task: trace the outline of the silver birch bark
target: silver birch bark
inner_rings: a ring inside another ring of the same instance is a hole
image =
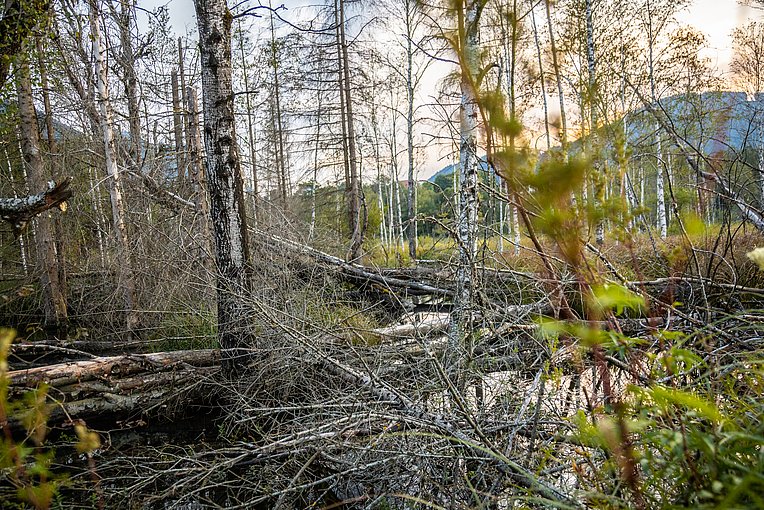
[[[662,160],[661,127],[657,119],[655,123],[656,139],[656,154],[657,158],[656,173],[656,187],[657,209],[656,221],[659,234],[662,239],[666,238],[668,225],[667,220],[665,198],[665,187],[663,171],[661,164]],[[657,36],[654,32],[653,27],[653,15],[651,2],[648,0],[647,5],[648,55],[648,71],[649,75],[651,99],[654,105],[657,103],[656,83],[655,77],[654,58],[654,48]]]
[[[374,138],[373,143],[377,177],[377,196],[378,206],[380,213],[380,241],[383,246],[388,246],[388,241],[386,238],[387,231],[386,224],[386,218],[384,206],[384,188],[382,182],[382,176],[379,128],[377,118],[377,110],[375,105],[372,105],[371,113],[372,131]]]
[[[446,365],[448,375],[461,387],[464,383],[463,365],[469,353],[472,321],[475,278],[475,263],[477,236],[478,178],[477,140],[479,112],[478,95],[475,79],[478,73],[479,59],[479,19],[483,4],[482,0],[467,0],[464,5],[464,10],[458,7],[460,42],[461,82],[459,169],[459,204],[456,231],[458,250],[458,264],[456,272],[456,289],[449,327],[449,354]]]
[[[99,109],[99,119],[104,142],[104,154],[106,170],[109,180],[109,189],[111,201],[114,229],[120,254],[120,286],[122,287],[128,331],[132,332],[137,328],[139,320],[136,310],[135,276],[131,257],[120,171],[117,162],[117,151],[113,131],[113,115],[109,96],[106,57],[106,52],[101,35],[100,20],[100,11],[97,0],[89,0],[89,9],[92,46],[92,52],[94,56],[96,87],[96,99]]]
[[[604,177],[599,174],[603,169],[600,163],[598,154],[597,127],[598,122],[596,97],[597,93],[597,86],[596,63],[594,40],[594,30],[592,12],[592,0],[585,0],[585,7],[588,75],[588,95],[590,111],[590,131],[588,139],[589,151],[593,159],[593,164],[595,188],[594,193],[594,204],[597,209],[601,207],[603,196],[603,183]],[[595,242],[600,245],[604,243],[604,220],[599,220],[595,228]]]
[[[414,88],[413,65],[413,44],[414,30],[412,24],[415,6],[414,0],[405,0],[405,7],[406,11],[404,21],[406,29],[406,81],[407,103],[407,114],[406,118],[407,130],[408,182],[408,190],[407,201],[408,217],[407,234],[410,260],[415,264],[417,259],[417,240],[418,236],[416,215],[417,211],[417,183],[415,174],[413,133],[414,123]]]
[[[241,372],[245,360],[242,349],[254,346],[252,331],[249,327],[251,308],[247,303],[251,289],[251,262],[247,232],[241,165],[236,141],[231,58],[231,24],[233,18],[224,0],[194,0],[198,26],[201,58],[205,142],[209,192],[214,233],[217,270],[218,333],[223,369],[229,376]]]
[[[397,162],[394,162],[394,172],[396,177],[394,181],[394,197],[397,210],[398,219],[397,226],[398,227],[397,232],[398,246],[402,253],[404,247],[404,230],[401,201],[400,196],[400,184],[397,177],[398,175],[398,169]]]
[[[52,220],[48,212],[44,212],[37,217],[34,239],[36,247],[37,263],[43,295],[43,308],[45,316],[45,328],[51,333],[57,335],[61,332],[65,332],[67,324],[67,312],[66,299],[60,278],[59,261],[56,251]],[[16,87],[18,99],[22,152],[31,189],[45,189],[47,181],[40,149],[40,142],[37,127],[37,120],[31,88],[29,66],[25,55],[19,55],[16,67]]]
[[[390,166],[390,177],[388,199],[388,213],[389,217],[388,226],[388,245],[392,247],[395,239],[394,227],[395,223],[394,202],[395,185],[394,185],[396,177],[394,173],[394,167],[391,161]]]
[[[514,255],[517,256],[520,254],[521,240],[519,213],[517,206],[512,206],[512,221],[513,219],[512,227],[513,233]]]

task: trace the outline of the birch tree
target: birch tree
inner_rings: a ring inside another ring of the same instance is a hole
[[[458,249],[458,264],[456,274],[456,289],[449,330],[449,344],[450,358],[447,368],[452,379],[460,379],[464,361],[469,356],[475,285],[475,259],[477,247],[478,179],[477,140],[480,114],[477,79],[480,61],[479,34],[480,17],[486,0],[465,0],[456,3],[457,33],[456,48],[460,66],[460,87],[461,99],[459,111],[459,206],[457,212],[456,234]]]
[[[657,82],[658,46],[661,38],[677,10],[687,3],[683,0],[645,0],[645,3],[637,7],[638,18],[641,25],[646,34],[647,54],[647,73],[650,99],[655,105],[660,98],[657,88]],[[667,235],[668,221],[666,212],[665,191],[665,179],[661,163],[663,159],[663,151],[660,126],[656,121],[655,130],[656,158],[658,162],[656,170],[656,182],[657,212],[656,217],[657,227],[660,237],[664,239]]]
[[[204,115],[204,129],[209,191],[217,270],[218,337],[222,352],[221,357],[224,371],[230,375],[238,373],[244,363],[241,349],[253,345],[252,334],[248,324],[251,314],[246,301],[251,291],[251,261],[247,231],[242,173],[235,128],[231,57],[231,26],[233,18],[224,0],[194,0],[200,40]]]

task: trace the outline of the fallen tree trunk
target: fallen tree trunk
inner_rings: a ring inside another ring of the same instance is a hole
[[[445,289],[413,280],[399,278],[391,276],[386,276],[363,266],[349,262],[316,249],[281,237],[258,230],[251,229],[258,238],[294,253],[306,255],[319,262],[336,268],[349,279],[363,283],[377,284],[388,290],[405,290],[408,295],[428,295],[453,296],[454,291],[450,289]]]
[[[51,403],[49,419],[53,422],[72,419],[102,419],[113,422],[121,418],[131,419],[172,410],[172,404],[181,408],[210,396],[213,389],[210,379],[219,369],[219,350],[199,350],[105,357],[8,372],[10,383],[9,394],[10,398],[19,398],[28,391],[46,385],[48,398]]]

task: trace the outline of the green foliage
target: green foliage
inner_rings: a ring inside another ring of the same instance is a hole
[[[603,284],[592,287],[592,293],[588,302],[589,309],[597,316],[602,316],[608,312],[614,312],[618,315],[622,315],[625,310],[632,310],[636,312],[642,312],[646,307],[645,298],[629,290],[622,286],[614,284]]]
[[[652,383],[646,386],[630,385],[619,402],[592,415],[580,411],[571,419],[575,432],[574,436],[586,458],[602,464],[596,472],[574,464],[577,474],[586,490],[587,503],[594,508],[632,507],[636,502],[647,508],[764,508],[764,404],[760,397],[764,382],[762,362],[754,357],[738,361],[725,371],[719,371],[685,345],[691,339],[682,333],[661,332],[659,338],[670,345],[664,352],[647,356]],[[581,339],[604,336],[591,328],[566,329],[554,324],[543,324],[545,332],[575,334]],[[606,452],[604,459],[595,457],[598,450]]]
[[[4,329],[0,331],[0,422],[4,433],[0,445],[0,475],[15,491],[14,497],[21,503],[39,509],[50,508],[59,488],[67,482],[67,477],[51,470],[56,451],[44,445],[47,433],[48,405],[48,397],[47,386],[43,385],[25,393],[21,399],[9,399],[10,383],[7,360],[15,334],[14,330]],[[97,433],[88,430],[83,422],[74,426],[79,439],[75,446],[78,452],[89,454],[100,447],[100,438]],[[17,441],[11,428],[13,423],[19,423],[25,432],[24,437]],[[11,501],[3,501],[3,505]]]

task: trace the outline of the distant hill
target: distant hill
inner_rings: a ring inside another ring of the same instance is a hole
[[[762,141],[762,122],[764,122],[764,94],[757,94],[753,100],[748,100],[747,94],[740,92],[708,92],[700,94],[673,96],[659,101],[657,106],[663,111],[683,141],[700,150],[704,154],[709,155],[730,150],[738,151],[750,147],[757,147]],[[654,117],[644,108],[625,116],[627,138],[630,145],[652,143],[656,127]]]
[[[430,177],[427,181],[428,182],[434,183],[437,178],[441,176],[446,177],[452,176],[454,172],[458,170],[458,164],[450,164],[440,170]],[[485,172],[489,172],[489,167],[487,162],[485,156],[481,156],[479,162],[479,170]]]
[[[688,95],[684,94],[673,96],[660,100],[657,106],[668,118],[682,140],[699,149],[703,154],[710,155],[731,150],[740,151],[746,148],[757,147],[764,143],[764,93],[757,94],[751,101],[745,93],[722,91]],[[654,117],[644,107],[624,116],[621,120],[625,119],[627,140],[630,146],[653,144],[656,127]],[[427,180],[432,183],[440,176],[451,176],[458,168],[458,164],[450,164],[441,169]],[[571,143],[571,148],[575,151],[582,146],[583,141],[579,139]],[[481,170],[488,172],[488,166],[483,156],[481,162]],[[600,129],[605,131],[615,128],[619,123],[615,123]]]

